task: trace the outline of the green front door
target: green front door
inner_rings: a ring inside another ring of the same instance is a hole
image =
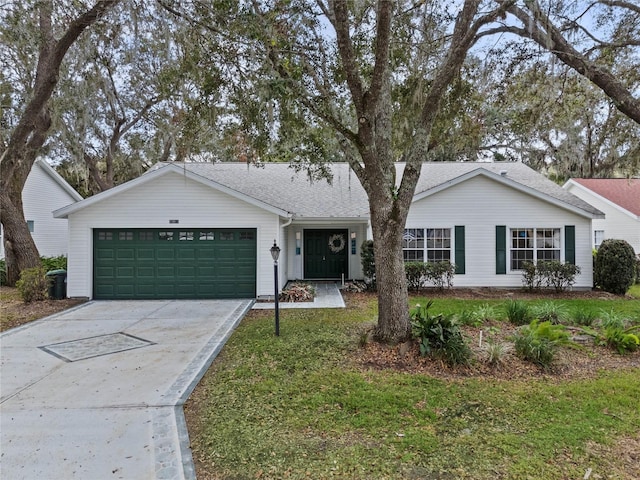
[[[100,229],[94,231],[94,299],[214,298],[254,298],[256,291],[256,229]]]
[[[338,279],[344,274],[345,278],[348,278],[348,248],[347,244],[348,230],[304,230],[304,277],[308,279]]]

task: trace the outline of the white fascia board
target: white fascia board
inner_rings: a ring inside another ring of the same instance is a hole
[[[415,202],[475,177],[481,175],[485,177],[546,202],[572,212],[580,216],[591,219],[598,218],[605,218],[603,214],[597,214],[589,212],[548,195],[535,189],[521,184],[512,180],[506,176],[499,175],[479,167],[462,175],[415,195],[412,202]]]
[[[341,224],[348,224],[359,223],[368,224],[369,220],[369,216],[351,217],[299,217],[293,216],[293,225],[318,224],[328,224],[332,225]]]
[[[230,195],[234,197],[282,217],[288,218],[292,215],[284,210],[272,206],[212,181],[172,164],[168,164],[144,174],[137,178],[108,190],[100,193],[93,196],[57,210],[53,212],[54,218],[68,218],[68,215],[113,197],[127,191],[140,186],[162,176],[173,173],[185,176],[190,179]]]
[[[605,197],[600,195],[587,187],[577,182],[570,178],[562,187],[567,190],[573,186],[593,196],[602,201],[608,205],[616,209],[622,213],[629,216],[636,221],[640,221],[640,216],[636,215],[633,213],[622,207],[618,204],[610,200]]]
[[[75,200],[80,202],[83,198],[62,176],[50,165],[45,160],[41,159],[36,159],[35,164],[37,165],[55,181],[66,192]]]

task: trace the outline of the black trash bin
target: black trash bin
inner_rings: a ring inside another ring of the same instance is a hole
[[[48,294],[49,298],[58,300],[66,298],[66,282],[67,272],[63,269],[46,272],[46,275],[49,280]]]

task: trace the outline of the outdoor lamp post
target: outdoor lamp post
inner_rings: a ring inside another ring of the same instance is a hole
[[[280,253],[280,248],[276,244],[275,238],[274,243],[270,250],[270,252],[274,262],[274,274],[275,296],[275,335],[279,337],[279,297],[278,274],[278,260]]]

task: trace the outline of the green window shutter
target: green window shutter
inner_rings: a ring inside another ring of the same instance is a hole
[[[465,226],[455,226],[455,274],[465,274]]]
[[[575,265],[575,226],[565,226],[565,262]]]
[[[506,274],[506,226],[496,226],[496,274]]]

